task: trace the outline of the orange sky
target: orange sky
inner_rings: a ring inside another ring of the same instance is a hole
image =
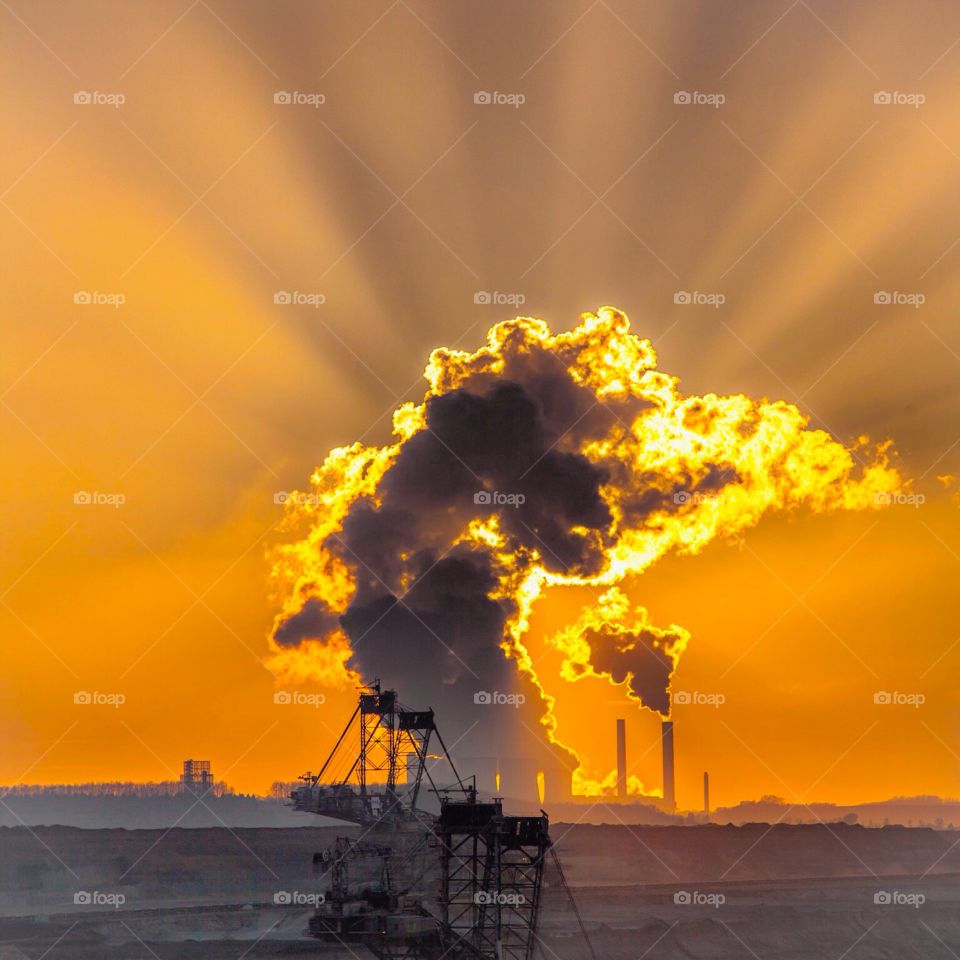
[[[956,583],[960,555],[958,504],[935,476],[960,473],[960,333],[956,318],[960,187],[959,14],[951,4],[928,3],[923,14],[864,3],[830,6],[744,4],[723,16],[716,4],[551,3],[549,13],[511,4],[365,3],[210,3],[13,3],[3,16],[4,151],[0,164],[4,347],[0,360],[2,475],[0,783],[168,778],[185,756],[204,756],[235,786],[254,791],[318,765],[349,698],[331,691],[323,708],[274,706],[274,679],[262,664],[273,613],[263,555],[281,515],[273,494],[299,486],[333,444],[386,440],[385,412],[419,392],[417,378],[432,346],[478,347],[488,326],[517,310],[474,303],[478,290],[523,294],[523,309],[562,330],[602,302],[621,306],[687,390],[789,399],[841,439],[892,437],[925,503],[865,514],[768,518],[737,546],[713,545],[699,558],[668,559],[628,587],[659,624],[678,623],[693,633],[673,689],[724,693],[723,707],[677,707],[678,800],[697,804],[702,771],[709,768],[717,804],[771,792],[791,799],[853,801],[916,793],[959,794]],[[597,774],[613,766],[613,718],[625,714],[638,776],[658,786],[655,718],[614,702],[614,688],[589,681],[556,689],[560,730]],[[530,643],[575,616],[586,598],[569,597],[536,612]],[[875,707],[875,690],[924,692],[923,707]],[[124,693],[123,707],[73,705],[76,690]],[[477,90],[523,93],[522,107],[474,105]],[[723,92],[722,107],[674,104],[676,91]],[[278,90],[324,93],[323,106],[273,104]],[[923,106],[874,104],[876,91],[923,92]],[[724,294],[722,307],[675,304],[679,290]],[[123,494],[123,506],[73,504],[77,490]],[[322,306],[273,304],[278,290],[323,294]],[[76,91],[124,94],[123,106],[73,104]],[[123,294],[123,306],[74,304],[79,291]],[[881,291],[924,295],[921,307],[874,303]]]

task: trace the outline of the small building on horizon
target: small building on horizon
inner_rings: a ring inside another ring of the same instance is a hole
[[[207,760],[186,759],[183,763],[183,771],[179,779],[184,791],[197,792],[206,792],[212,789],[214,784],[214,779],[211,769],[211,762]]]

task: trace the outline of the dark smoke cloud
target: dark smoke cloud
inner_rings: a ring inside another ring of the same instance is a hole
[[[608,474],[563,445],[563,430],[595,401],[563,376],[537,378],[534,395],[518,381],[490,380],[429,399],[426,412],[427,428],[408,440],[377,489],[379,506],[364,498],[353,505],[338,536],[327,546],[355,568],[357,591],[341,622],[354,652],[350,665],[366,676],[380,675],[411,702],[431,703],[463,731],[477,723],[462,745],[473,753],[522,749],[556,763],[557,748],[547,747],[539,721],[542,710],[536,689],[518,673],[499,646],[507,618],[515,611],[511,600],[489,598],[498,580],[494,556],[484,548],[452,544],[470,521],[498,511],[502,530],[514,543],[541,553],[545,566],[565,572],[597,570],[611,516],[598,491]],[[476,692],[522,693],[527,702],[520,708],[475,704]],[[476,503],[480,491],[494,491],[524,499],[518,507]],[[588,529],[589,535],[571,533],[574,525]]]
[[[493,553],[478,546],[453,543],[470,521],[498,512],[502,531],[514,544],[539,553],[545,566],[563,573],[597,571],[612,519],[599,491],[609,474],[574,451],[584,438],[608,433],[611,414],[597,406],[593,392],[577,386],[555,360],[527,355],[521,380],[489,376],[474,377],[462,387],[427,400],[426,427],[407,441],[377,487],[377,504],[364,497],[353,503],[341,530],[324,545],[352,567],[357,589],[339,624],[352,642],[351,666],[367,678],[380,677],[412,705],[434,706],[453,739],[463,736],[459,749],[477,755],[507,753],[534,757],[545,766],[574,766],[564,750],[548,745],[540,721],[543,709],[533,683],[520,675],[499,645],[514,604],[508,599],[490,599],[498,578]],[[317,601],[311,601],[281,625],[275,636],[280,644],[291,645],[330,626],[329,611]],[[476,693],[522,694],[526,701],[520,708],[475,703]],[[482,491],[499,492],[524,501],[516,507],[477,503],[475,495]]]
[[[620,462],[596,465],[577,452],[584,442],[603,437],[632,420],[647,403],[633,398],[598,404],[594,390],[577,385],[555,355],[543,350],[505,350],[505,367],[496,373],[474,373],[457,388],[427,399],[426,427],[406,441],[376,490],[377,503],[362,497],[352,505],[341,529],[324,546],[352,567],[357,591],[339,623],[352,643],[349,665],[368,679],[379,677],[412,706],[434,706],[453,739],[464,737],[458,749],[477,756],[506,752],[534,757],[544,766],[573,768],[575,760],[561,748],[548,745],[539,720],[544,711],[537,691],[500,649],[505,624],[514,609],[512,600],[490,598],[501,574],[494,553],[474,543],[454,545],[469,521],[496,513],[512,548],[538,553],[545,568],[565,574],[594,574],[600,569],[612,535],[612,518],[599,490],[610,481],[637,490],[637,477],[626,477]],[[621,648],[597,640],[598,667],[621,680],[631,673],[634,690],[652,708],[665,711],[670,664],[638,636],[633,647]],[[328,610],[308,604],[278,628],[278,643],[294,644],[328,622]],[[658,488],[656,476],[626,506],[635,515],[673,505],[672,490]],[[527,700],[521,708],[476,704],[475,695],[481,691],[523,695]],[[475,503],[480,491],[511,495],[520,505]]]
[[[324,637],[339,625],[339,618],[318,598],[310,598],[304,604],[300,611],[283,621],[274,633],[274,639],[282,646],[295,646],[307,639]]]
[[[669,644],[679,640],[681,636],[643,630],[631,633],[621,633],[590,630],[583,634],[591,649],[591,664],[596,672],[608,674],[616,684],[629,680],[629,691],[646,706],[666,717],[670,714],[669,684],[674,665],[671,658],[662,647],[663,642]]]
[[[403,592],[402,583],[440,574],[430,565],[445,552],[470,520],[498,511],[503,529],[517,543],[542,553],[545,566],[565,572],[596,571],[612,517],[598,492],[608,473],[577,453],[562,448],[563,433],[535,398],[518,382],[493,381],[483,395],[459,388],[427,402],[427,428],[408,440],[377,489],[380,506],[362,498],[353,505],[343,525],[343,532],[328,546],[356,568],[358,587],[354,605],[366,605],[372,597]],[[575,408],[587,400],[570,381],[553,378],[552,407]],[[491,491],[523,498],[519,506],[495,506],[476,502],[477,492]],[[486,570],[465,567],[462,572],[481,587],[490,579]],[[571,533],[574,525],[589,529],[590,535]],[[569,396],[561,402],[559,395],[564,386]]]

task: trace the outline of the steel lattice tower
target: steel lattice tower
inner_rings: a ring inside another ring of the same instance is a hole
[[[451,935],[470,944],[479,956],[493,960],[532,960],[535,944],[535,933],[540,904],[544,864],[550,845],[547,816],[531,817],[504,816],[501,801],[477,802],[475,792],[471,792],[464,801],[445,800],[442,805],[437,831],[441,844],[441,889],[439,901],[442,922]]]

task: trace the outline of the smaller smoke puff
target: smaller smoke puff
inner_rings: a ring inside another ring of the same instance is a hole
[[[577,621],[547,639],[548,644],[564,654],[560,672],[563,679],[573,682],[588,677],[603,678],[614,684],[625,684],[629,698],[667,718],[670,712],[669,688],[671,676],[689,640],[689,633],[674,624],[664,630],[650,624],[647,611],[641,607],[631,608],[630,600],[615,586],[604,593],[595,606],[584,607]]]
[[[291,497],[285,508],[293,539],[272,552],[273,578],[281,604],[271,640],[270,666],[283,676],[311,677],[325,686],[381,675],[411,703],[433,705],[464,734],[460,752],[485,756],[493,739],[541,762],[550,788],[552,764],[575,769],[579,759],[562,744],[552,704],[563,683],[601,677],[662,716],[668,715],[670,679],[689,638],[680,627],[658,628],[615,587],[670,553],[694,554],[716,539],[735,540],[770,511],[874,509],[902,486],[887,443],[871,450],[863,439],[850,448],[817,429],[791,404],[742,396],[683,396],[675,378],[659,370],[651,343],[634,335],[624,313],[604,307],[567,333],[553,334],[541,319],[519,318],[493,326],[483,347],[474,352],[436,349],[427,363],[425,400],[395,410],[393,442],[379,448],[357,444],[332,450],[311,478],[310,497]],[[548,642],[563,653],[560,676],[541,676],[526,643],[536,601],[567,584],[595,589],[603,597]],[[524,694],[523,708],[492,711],[473,702],[476,690]]]

